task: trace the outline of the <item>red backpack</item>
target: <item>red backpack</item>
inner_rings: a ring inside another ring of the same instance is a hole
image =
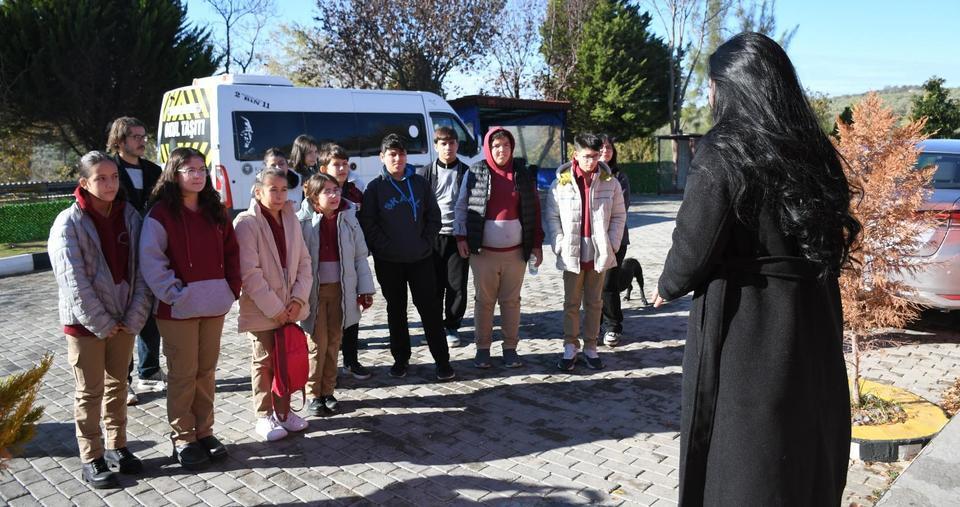
[[[288,323],[275,330],[273,353],[273,374],[272,391],[274,395],[274,412],[279,420],[285,421],[290,409],[290,395],[299,390],[302,394],[305,405],[305,388],[309,375],[309,354],[306,335],[301,327],[294,323]],[[276,406],[277,397],[286,402],[287,407],[282,416]]]

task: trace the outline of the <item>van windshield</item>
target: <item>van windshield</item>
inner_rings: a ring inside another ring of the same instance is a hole
[[[335,113],[256,111],[234,111],[233,116],[233,133],[235,158],[241,161],[260,161],[268,148],[277,147],[289,153],[294,139],[299,135],[305,133],[312,136],[321,144],[333,142],[345,148],[350,156],[373,156],[379,154],[381,141],[387,134],[396,133],[403,140],[409,154],[422,154],[428,152],[427,137],[423,115],[400,113]]]

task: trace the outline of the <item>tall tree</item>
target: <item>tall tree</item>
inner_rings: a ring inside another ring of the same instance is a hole
[[[224,73],[230,73],[232,65],[243,73],[262,57],[258,52],[258,46],[269,22],[275,13],[275,0],[204,0],[214,11],[219,17],[218,25],[222,27],[223,32],[221,36],[217,38],[217,45],[222,58]]]
[[[157,124],[163,91],[191,83],[192,78],[211,75],[218,65],[206,30],[186,26],[186,8],[177,0],[142,0],[135,2],[92,0],[6,0],[0,3],[0,26],[17,28],[0,36],[0,121],[14,133],[29,134],[55,129],[63,141],[79,153],[95,148],[104,149],[108,122],[121,115],[136,116],[149,125]]]
[[[798,30],[799,25],[795,25],[791,28],[781,30],[778,36],[777,24],[774,12],[776,7],[776,0],[738,0],[734,15],[735,19],[739,22],[738,32],[758,32],[775,39],[782,47],[787,48]]]
[[[670,51],[670,62],[668,101],[669,125],[671,134],[682,134],[682,112],[688,88],[695,69],[701,57],[709,28],[718,18],[723,19],[731,5],[729,0],[645,0],[661,20],[666,36],[666,42]]]
[[[588,20],[581,28],[582,36],[577,53],[577,61],[569,94],[573,103],[571,125],[575,131],[593,130],[606,132],[624,140],[648,135],[667,121],[667,93],[669,85],[669,52],[665,43],[650,30],[651,16],[623,0],[598,0]]]
[[[504,0],[452,0],[441,2],[430,0],[319,0],[315,27],[300,30],[312,57],[316,57],[326,64],[330,84],[344,87],[367,88],[386,88],[429,91],[442,94],[445,77],[454,69],[468,70],[488,51],[497,28],[496,20],[504,7]]]
[[[544,72],[537,78],[537,86],[544,98],[551,100],[568,100],[569,87],[571,83],[570,78],[576,70],[577,53],[582,35],[581,28],[590,17],[597,0],[547,0],[547,8],[544,20],[541,26],[541,45],[540,50],[545,62]]]
[[[535,91],[533,87],[535,77],[542,63],[538,50],[541,42],[540,29],[544,16],[544,3],[539,0],[510,0],[506,9],[512,14],[503,20],[493,41],[490,51],[493,68],[497,76],[492,89],[499,95],[519,99],[523,95],[532,95]]]
[[[853,123],[838,122],[839,140],[835,145],[845,161],[845,173],[852,186],[862,191],[851,203],[851,211],[863,228],[851,256],[854,262],[841,273],[840,284],[844,320],[851,342],[854,405],[860,405],[860,356],[880,329],[893,327],[898,328],[915,319],[920,309],[904,296],[914,292],[900,280],[902,275],[916,272],[925,266],[913,255],[922,244],[922,236],[937,223],[934,213],[917,213],[929,192],[929,183],[936,167],[914,168],[921,148],[917,144],[924,139],[922,119],[899,127],[899,118],[886,108],[876,93],[871,93],[852,108]]]
[[[950,98],[947,90],[943,88],[945,80],[934,75],[923,84],[923,94],[912,98],[911,118],[915,121],[923,118],[927,119],[923,132],[933,138],[952,138],[960,134],[960,101]]]

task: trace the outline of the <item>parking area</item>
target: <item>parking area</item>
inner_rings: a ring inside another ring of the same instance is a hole
[[[228,317],[217,375],[216,433],[231,446],[229,461],[200,473],[184,474],[172,460],[163,394],[145,394],[129,412],[129,445],[147,465],[142,477],[123,477],[124,489],[95,491],[81,483],[72,415],[74,381],[66,359],[66,347],[57,318],[56,286],[50,271],[0,279],[0,375],[24,369],[49,350],[57,356],[38,399],[46,409],[36,437],[0,476],[0,500],[11,505],[196,505],[219,505],[309,502],[324,505],[669,505],[676,504],[681,361],[689,302],[688,297],[656,311],[641,306],[637,299],[625,303],[625,338],[621,347],[600,350],[607,367],[598,373],[581,368],[569,375],[554,368],[562,345],[562,281],[549,252],[544,266],[524,283],[520,351],[526,366],[510,370],[499,365],[499,343],[494,343],[494,368],[480,371],[472,367],[473,345],[452,350],[457,381],[434,383],[432,362],[416,328],[411,374],[402,380],[387,377],[390,360],[384,303],[378,299],[361,323],[361,362],[373,368],[374,378],[362,382],[341,375],[337,392],[343,411],[335,416],[311,419],[307,432],[267,444],[256,439],[250,390],[249,339],[236,333],[236,306]],[[935,402],[960,371],[960,334],[955,317],[933,315],[892,345],[870,353],[863,364],[866,377],[895,383]],[[679,198],[642,198],[630,208],[631,245],[628,254],[642,263],[648,296],[653,291],[669,246]],[[845,503],[870,504],[898,468],[852,463]],[[472,338],[471,304],[464,332]]]

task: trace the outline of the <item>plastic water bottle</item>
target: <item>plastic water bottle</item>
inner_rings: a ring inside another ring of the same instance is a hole
[[[528,273],[531,275],[537,275],[538,271],[538,266],[537,268],[535,257],[531,256],[528,261]]]

